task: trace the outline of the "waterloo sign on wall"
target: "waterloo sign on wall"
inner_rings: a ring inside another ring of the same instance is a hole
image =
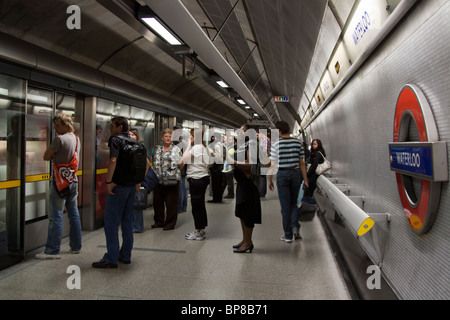
[[[414,231],[418,233],[425,233],[430,230],[436,218],[439,206],[441,189],[441,182],[448,181],[447,149],[445,141],[439,141],[437,126],[431,109],[422,91],[415,85],[406,85],[401,91],[397,103],[394,121],[394,141],[389,144],[390,167],[396,174],[398,190],[405,215]],[[417,128],[419,141],[408,141],[411,136],[417,136],[410,133]]]

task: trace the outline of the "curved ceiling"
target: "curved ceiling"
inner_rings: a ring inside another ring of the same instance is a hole
[[[222,119],[227,123],[238,126],[253,119],[261,120],[272,126],[279,120],[288,121],[292,127],[301,123],[300,107],[304,99],[315,57],[320,56],[322,47],[332,51],[350,11],[359,0],[141,0],[88,0],[76,1],[81,11],[81,30],[69,30],[66,25],[69,14],[65,10],[75,2],[71,0],[42,0],[38,2],[26,0],[1,0],[0,5],[0,28],[1,32],[43,48],[87,66],[127,81],[187,106],[205,118]],[[137,19],[136,8],[147,5],[180,36],[190,48],[184,56],[151,32]],[[210,76],[215,73],[237,86],[231,91],[217,87]],[[212,46],[221,57],[221,63],[201,54],[203,48],[197,46]],[[180,35],[194,33],[195,29],[201,29],[204,39],[200,43],[194,39],[187,41]],[[234,100],[239,95],[244,98],[252,109],[247,110]],[[289,96],[289,103],[276,103],[273,98],[277,95]],[[223,74],[217,71],[224,67],[218,64],[226,64],[229,69]],[[332,52],[326,52],[321,60],[326,61]],[[182,24],[183,18],[189,18],[192,23]],[[332,34],[331,40],[323,36],[328,33]],[[176,7],[183,11],[173,11]],[[311,95],[306,99],[314,99]]]

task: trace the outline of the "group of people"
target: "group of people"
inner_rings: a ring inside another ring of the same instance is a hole
[[[260,143],[245,133],[250,129],[248,125],[243,125],[238,132],[238,145],[228,143],[228,148],[216,148],[212,153],[205,144],[201,130],[190,130],[189,138],[180,145],[172,142],[172,130],[167,129],[162,132],[162,144],[155,149],[153,170],[147,160],[147,171],[152,169],[160,182],[154,188],[154,223],[151,228],[174,230],[179,212],[187,209],[187,189],[181,186],[181,181],[185,178],[189,185],[194,231],[185,235],[185,240],[205,240],[208,222],[205,197],[207,188],[214,176],[211,170],[212,158],[221,159],[233,168],[231,172],[236,182],[235,216],[239,218],[242,230],[242,240],[233,246],[233,253],[250,253],[254,248],[252,237],[254,226],[262,222],[261,207],[261,189],[265,181],[261,172],[266,169],[268,189],[274,191],[273,175],[277,174],[276,181],[281,210],[284,234],[279,239],[287,243],[300,239],[297,204],[297,199],[302,181],[305,189],[305,196],[313,196],[317,176],[314,169],[322,162],[325,155],[320,139],[313,140],[309,157],[310,167],[306,170],[305,151],[300,141],[290,137],[290,128],[288,123],[281,121],[276,125],[281,137],[270,146],[270,161],[261,161],[267,150],[260,152]],[[131,253],[133,246],[133,232],[139,232],[143,230],[142,212],[132,212],[135,195],[141,189],[139,184],[129,183],[122,169],[126,164],[121,156],[124,141],[121,137],[131,137],[139,141],[139,131],[129,130],[127,118],[114,116],[111,121],[111,136],[109,142],[110,154],[107,177],[108,196],[106,200],[104,223],[107,251],[101,260],[91,265],[96,268],[116,268],[119,261],[126,264],[131,263]],[[77,204],[77,187],[76,174],[73,174],[68,193],[62,196],[56,192],[56,185],[50,184],[50,205],[48,239],[44,252],[35,256],[40,259],[57,259],[59,255],[62,232],[62,214],[65,206],[68,214],[70,226],[70,252],[75,254],[81,251],[81,227]],[[49,149],[44,153],[44,160],[62,164],[71,162],[78,157],[79,148],[79,139],[74,135],[71,117],[59,113],[53,120],[54,127],[57,134]],[[119,246],[118,226],[122,228],[123,245]],[[222,194],[224,190],[221,184],[220,189]]]

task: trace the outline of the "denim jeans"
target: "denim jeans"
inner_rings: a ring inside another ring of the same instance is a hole
[[[186,176],[184,175],[182,175],[180,181],[179,189],[178,208],[178,212],[182,212],[187,210],[187,203],[188,195],[186,183]]]
[[[136,232],[143,232],[144,230],[144,229],[143,210],[133,210],[133,231]]]
[[[302,181],[302,177],[300,171],[296,169],[289,169],[285,170],[279,170],[277,174],[277,186],[279,198],[281,206],[282,221],[286,239],[292,239],[293,235],[292,228],[300,228],[297,204],[297,199]]]
[[[48,234],[45,252],[47,254],[59,254],[62,237],[63,227],[63,216],[64,208],[65,206],[69,221],[70,228],[69,237],[69,245],[72,250],[77,251],[81,249],[82,243],[81,226],[79,213],[77,205],[78,187],[78,182],[73,182],[69,187],[69,195],[64,198],[60,198],[56,190],[56,188],[53,182],[51,182],[49,192]]]
[[[105,207],[104,226],[106,241],[107,252],[102,259],[107,262],[117,264],[119,257],[126,261],[131,261],[131,253],[133,246],[133,206],[136,189],[136,186],[126,186],[118,185],[112,190],[115,195],[108,194]],[[119,249],[119,238],[118,231],[120,224],[122,229],[122,247]]]

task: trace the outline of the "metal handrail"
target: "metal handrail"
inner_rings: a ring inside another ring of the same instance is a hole
[[[363,236],[374,226],[375,222],[370,216],[359,207],[348,197],[335,185],[328,179],[324,175],[320,175],[317,180],[317,185],[326,195],[329,198],[336,210],[338,210],[341,214],[347,221],[352,228],[358,236]]]

